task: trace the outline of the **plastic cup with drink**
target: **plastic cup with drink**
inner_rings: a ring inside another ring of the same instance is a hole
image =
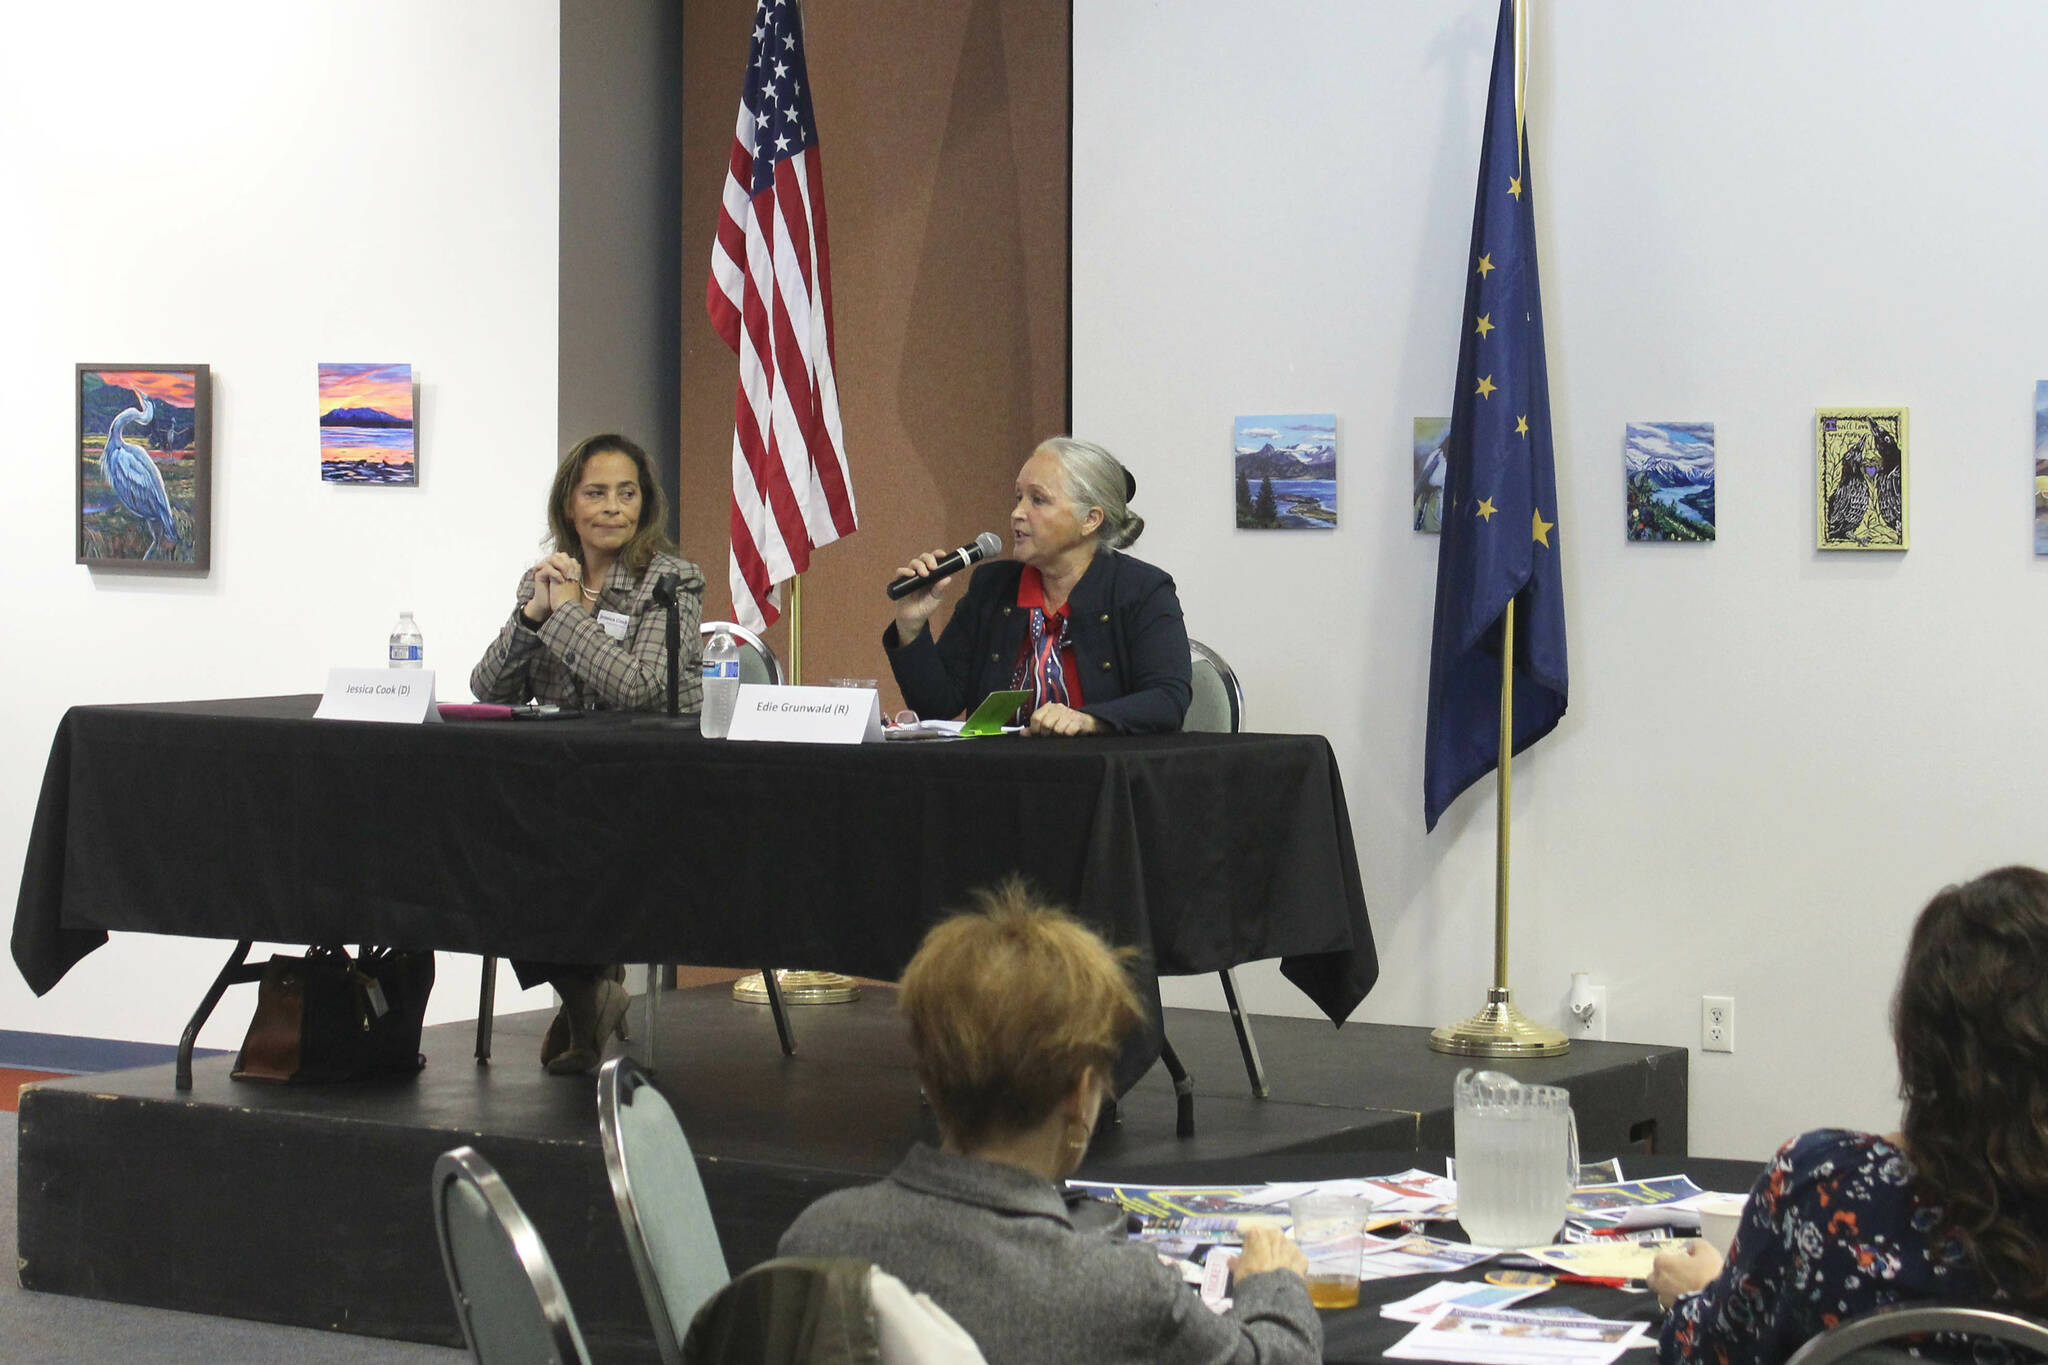
[[[1297,1196],[1288,1202],[1296,1241],[1308,1262],[1307,1281],[1312,1304],[1323,1309],[1347,1308],[1357,1305],[1364,1243],[1364,1225],[1373,1208],[1371,1200],[1345,1195],[1311,1193]]]

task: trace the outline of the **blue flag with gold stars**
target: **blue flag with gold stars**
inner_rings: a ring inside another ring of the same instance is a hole
[[[1456,389],[1449,435],[1431,661],[1425,758],[1425,820],[1431,830],[1457,795],[1496,767],[1500,734],[1503,616],[1514,601],[1513,751],[1520,752],[1553,729],[1566,709],[1568,688],[1557,504],[1533,214],[1533,176],[1520,109],[1515,0],[1502,0],[1480,165]]]

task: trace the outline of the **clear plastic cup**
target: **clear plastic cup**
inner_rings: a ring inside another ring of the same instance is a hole
[[[1357,1305],[1364,1241],[1364,1225],[1372,1210],[1371,1200],[1345,1195],[1307,1194],[1289,1200],[1294,1236],[1308,1262],[1308,1285],[1312,1303],[1320,1309],[1348,1308]]]

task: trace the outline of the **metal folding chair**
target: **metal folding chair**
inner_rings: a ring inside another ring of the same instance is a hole
[[[1879,1308],[1850,1319],[1807,1341],[1788,1360],[1785,1365],[1835,1365],[1846,1360],[1862,1365],[1914,1360],[1906,1351],[1901,1339],[1936,1333],[1951,1333],[1996,1340],[2048,1355],[2048,1325],[2005,1309],[1954,1304],[1901,1303]]]
[[[608,1174],[631,1260],[647,1306],[655,1343],[664,1365],[681,1365],[680,1342],[697,1310],[731,1280],[692,1152],[678,1119],[645,1070],[625,1056],[605,1061],[598,1075],[598,1116]]]
[[[456,1312],[474,1360],[482,1365],[590,1365],[590,1357],[552,1261],[541,1239],[496,1170],[474,1149],[464,1145],[442,1154],[434,1168],[432,1188],[438,1237]]]

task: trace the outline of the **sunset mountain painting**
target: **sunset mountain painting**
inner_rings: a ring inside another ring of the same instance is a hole
[[[417,485],[417,472],[412,367],[408,364],[319,364],[321,478],[327,482],[397,486]]]

